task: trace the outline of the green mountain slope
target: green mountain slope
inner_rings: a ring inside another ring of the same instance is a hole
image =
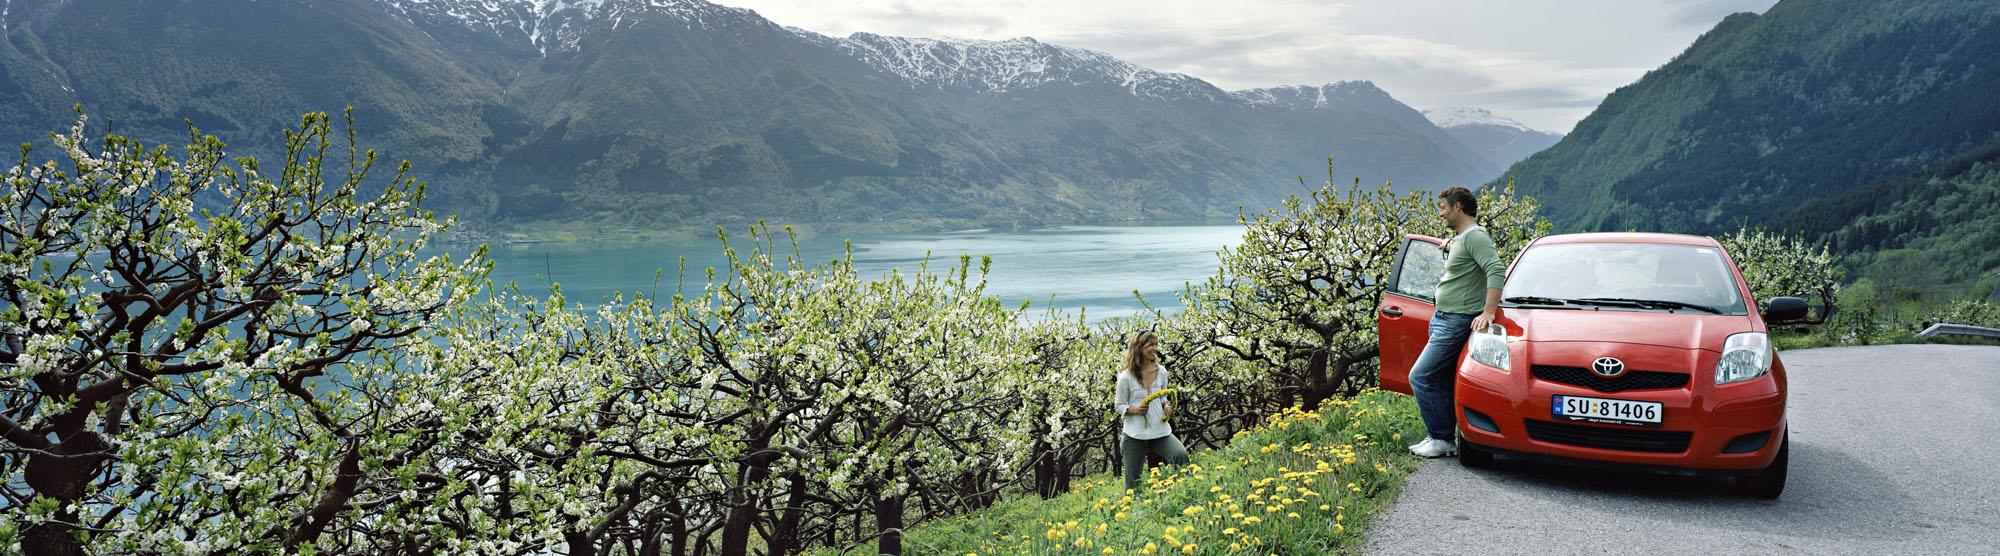
[[[1796,232],[1828,241],[1835,249],[1846,252],[1846,263],[1857,275],[1908,284],[1947,284],[1979,279],[2000,269],[2000,180],[2000,141],[1993,141],[1956,158],[1909,175],[1886,179],[1836,195],[1808,202],[1768,223],[1774,229]]]
[[[1992,102],[2000,88],[2000,2],[1894,0],[1783,0],[1762,15],[1736,14],[1725,19],[1675,59],[1612,94],[1558,144],[1513,166],[1508,172],[1523,193],[1543,200],[1546,214],[1563,230],[1635,229],[1707,233],[1762,223],[1805,201],[1834,195],[1887,178],[1911,174],[1964,153],[2000,134],[2000,103]]]
[[[31,21],[15,15],[6,31],[7,75],[30,77],[26,102],[6,98],[5,138],[47,146],[38,133],[67,128],[75,116],[69,107],[81,102],[99,125],[109,124],[115,133],[183,145],[188,121],[251,154],[276,153],[284,127],[296,125],[300,114],[310,111],[334,111],[353,104],[370,145],[435,166],[480,158],[493,131],[481,117],[500,104],[500,87],[459,69],[459,65],[428,45],[428,38],[363,2],[130,2],[114,0],[77,0],[53,4]],[[12,11],[35,2],[11,1]]]

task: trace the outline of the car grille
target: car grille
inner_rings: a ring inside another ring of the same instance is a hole
[[[1531,369],[1534,377],[1540,380],[1584,387],[1601,392],[1616,392],[1630,390],[1667,389],[1686,387],[1690,374],[1666,372],[1633,370],[1614,378],[1604,378],[1587,369],[1576,367],[1533,365]]]
[[[1534,440],[1548,443],[1613,450],[1659,453],[1680,453],[1686,451],[1692,436],[1692,432],[1598,427],[1528,419],[1525,423],[1529,437]]]

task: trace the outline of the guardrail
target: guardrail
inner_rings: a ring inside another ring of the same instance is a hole
[[[1941,335],[1959,335],[2000,339],[2000,329],[1968,325],[1945,323],[1938,323],[1930,326],[1916,335],[1919,337],[1928,338]]]

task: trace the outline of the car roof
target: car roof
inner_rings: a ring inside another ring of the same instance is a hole
[[[1717,241],[1707,236],[1664,233],[1630,232],[1605,232],[1603,233],[1581,233],[1546,236],[1536,241],[1537,244],[1586,243],[1640,243],[1709,246],[1720,246]]]

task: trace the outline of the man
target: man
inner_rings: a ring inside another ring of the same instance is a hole
[[[1439,195],[1439,215],[1455,233],[1446,245],[1446,269],[1436,290],[1436,309],[1430,322],[1428,343],[1411,368],[1409,376],[1428,437],[1410,448],[1412,453],[1428,458],[1456,455],[1456,413],[1454,399],[1455,378],[1460,355],[1473,331],[1486,329],[1499,315],[1499,305],[1505,273],[1489,234],[1476,224],[1477,200],[1465,187],[1452,187]]]

